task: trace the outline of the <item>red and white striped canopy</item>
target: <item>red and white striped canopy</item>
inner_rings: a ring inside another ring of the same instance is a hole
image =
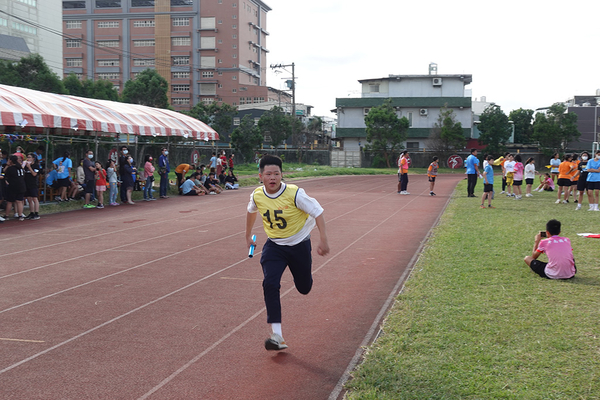
[[[118,133],[149,136],[179,136],[201,140],[218,140],[219,136],[216,131],[199,120],[174,111],[138,105],[55,94],[4,85],[0,85],[0,126],[18,126],[26,123],[26,127],[73,129],[84,131],[90,131],[110,133]]]

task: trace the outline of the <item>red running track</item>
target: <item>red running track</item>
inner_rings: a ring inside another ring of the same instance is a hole
[[[307,297],[296,292],[287,270],[282,283],[283,332],[290,349],[280,352],[267,352],[262,345],[269,333],[262,295],[259,244],[255,258],[248,260],[244,237],[245,211],[251,188],[198,198],[182,197],[104,209],[81,210],[42,217],[39,221],[8,221],[0,226],[0,399],[334,399],[341,396],[342,385],[361,356],[361,347],[373,341],[383,317],[408,274],[413,259],[447,203],[460,175],[439,176],[434,197],[429,197],[427,176],[410,176],[410,196],[398,195],[395,176],[346,176],[305,180],[296,182],[324,206],[331,252],[326,258],[313,254],[314,287]],[[261,244],[266,237],[258,221],[254,229]]]

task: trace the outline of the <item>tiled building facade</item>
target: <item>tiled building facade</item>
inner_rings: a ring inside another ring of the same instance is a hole
[[[266,101],[268,97],[266,82],[267,55],[266,40],[266,13],[271,10],[262,0],[64,0],[63,4],[64,62],[64,74],[75,73],[79,78],[108,79],[121,91],[125,82],[147,68],[156,69],[169,83],[169,99],[176,110],[188,109],[198,102],[223,102],[234,105],[248,104]]]

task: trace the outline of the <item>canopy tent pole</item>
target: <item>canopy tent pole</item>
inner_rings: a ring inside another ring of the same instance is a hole
[[[48,169],[49,165],[48,158],[49,132],[49,128],[44,128],[45,134],[46,132],[45,154],[45,171],[43,171],[44,179],[44,203],[47,203],[48,193],[47,181],[45,177],[46,177],[49,172]]]

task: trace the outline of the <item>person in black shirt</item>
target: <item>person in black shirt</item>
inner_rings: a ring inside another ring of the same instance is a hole
[[[4,171],[4,177],[7,187],[6,200],[7,202],[5,219],[8,219],[12,211],[13,203],[15,204],[15,209],[17,217],[22,221],[25,217],[23,213],[23,203],[26,186],[25,187],[24,172],[18,158],[16,155],[11,155],[9,159],[5,170]]]
[[[25,195],[29,204],[30,213],[25,219],[34,220],[40,219],[39,214],[38,184],[38,174],[41,172],[38,164],[38,160],[35,153],[29,153],[23,164],[24,178],[26,188]]]
[[[121,150],[121,155],[118,160],[119,178],[121,182],[120,194],[120,198],[122,203],[127,203],[128,201],[127,194],[127,190],[122,183],[126,174],[125,168],[128,164],[131,168],[131,166],[128,161],[129,156],[128,154],[128,150],[127,146],[123,146],[119,149]]]

